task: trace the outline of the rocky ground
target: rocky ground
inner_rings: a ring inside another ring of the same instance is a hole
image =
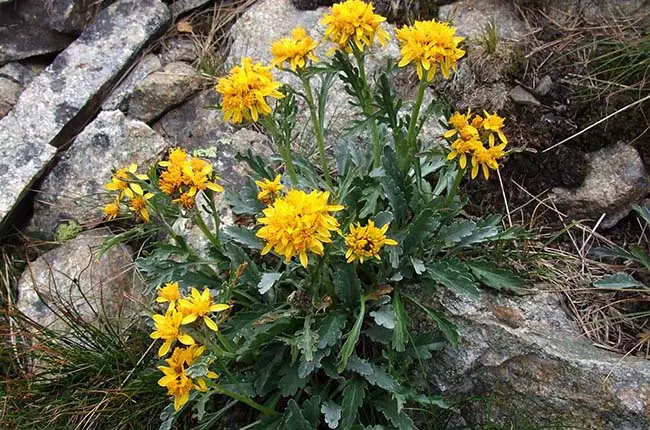
[[[251,6],[229,28],[229,51],[222,50],[223,44],[207,44],[211,59],[226,55],[221,68],[207,67],[205,37],[181,24],[215,3],[207,0],[119,0],[113,1],[51,0],[52,7],[44,8],[38,0],[0,0],[0,177],[4,185],[0,198],[0,224],[4,237],[15,237],[18,230],[34,237],[52,239],[71,220],[87,231],[32,260],[18,282],[18,307],[40,321],[57,321],[37,294],[71,296],[68,278],[84,279],[89,297],[105,297],[115,314],[128,315],[129,303],[143,300],[138,274],[132,269],[133,249],[117,248],[97,259],[90,254],[115,233],[102,224],[103,185],[113,168],[133,162],[146,166],[174,145],[202,153],[229,184],[238,184],[246,174],[234,159],[237,152],[249,149],[268,154],[272,150],[265,136],[252,129],[236,129],[223,121],[220,113],[204,108],[217,102],[210,73],[237,62],[244,54],[268,61],[270,43],[300,24],[318,34],[322,8],[333,1],[269,0],[230,2],[222,8]],[[575,102],[567,80],[566,62],[549,67],[538,58],[559,35],[551,32],[568,18],[597,23],[614,13],[628,17],[648,10],[648,1],[553,1],[449,0],[437,1],[376,2],[379,10],[393,19],[385,26],[390,33],[397,23],[416,17],[452,20],[467,40],[467,55],[452,81],[431,86],[428,97],[447,95],[457,110],[496,110],[506,115],[511,145],[518,149],[502,170],[503,189],[499,182],[465,184],[474,203],[470,211],[510,211],[516,222],[528,224],[540,206],[548,224],[561,225],[578,218],[615,238],[639,237],[639,227],[628,215],[633,204],[642,203],[650,192],[650,179],[647,172],[650,134],[643,134],[640,120],[648,111],[649,103],[556,148],[542,152],[596,120],[603,110]],[[539,293],[516,297],[487,296],[475,302],[448,295],[430,299],[450,312],[461,331],[463,346],[439,354],[428,363],[426,379],[435,390],[451,396],[493,396],[498,419],[524,413],[536,422],[562,422],[593,429],[642,429],[650,427],[650,364],[641,358],[622,356],[593,346],[563,308],[564,297],[545,285],[535,286]],[[343,122],[353,115],[345,93],[334,88],[327,136],[332,151]],[[394,40],[386,49],[370,52],[370,71],[399,53]],[[496,51],[486,54],[485,26],[493,21],[500,38]],[[483,418],[470,401],[461,413],[466,424],[480,425]],[[411,94],[413,78],[405,73],[399,78],[400,93]],[[425,138],[439,142],[441,128],[433,121]],[[309,135],[298,135],[297,147],[309,148]],[[92,305],[79,310],[92,319]],[[278,74],[283,82],[290,82],[290,75]],[[308,118],[298,117],[298,129]],[[193,226],[176,226],[192,233]]]

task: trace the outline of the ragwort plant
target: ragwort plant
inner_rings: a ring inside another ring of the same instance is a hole
[[[371,79],[365,68],[366,53],[375,42],[384,43],[389,38],[371,4],[350,0],[333,6],[320,22],[326,26],[325,41],[315,42],[302,27],[270,47],[275,60],[268,66],[247,57],[216,85],[224,118],[234,124],[259,123],[273,140],[284,168],[272,169],[273,164],[250,151],[238,158],[250,166],[251,176],[239,189],[224,189],[209,163],[177,148],[144,175],[133,165],[116,171],[107,188],[116,194],[105,210],[109,220],[129,213],[168,232],[169,242],[159,244],[137,264],[157,293],[151,337],[159,340],[160,383],[172,400],[162,416],[164,430],[170,428],[183,411],[192,409],[199,428],[208,428],[226,419],[227,412],[236,405],[242,410],[240,428],[291,429],[333,428],[416,428],[409,410],[427,414],[446,405],[442,398],[433,395],[411,378],[431,352],[447,345],[459,347],[459,334],[441,310],[428,306],[408,291],[414,285],[432,296],[440,286],[476,298],[482,287],[518,289],[522,283],[516,275],[490,262],[485,247],[520,237],[518,229],[502,230],[499,215],[470,220],[460,215],[465,200],[458,193],[462,178],[483,175],[486,180],[504,156],[507,139],[503,132],[504,119],[495,114],[454,113],[445,122],[449,130],[437,140],[418,137],[427,119],[444,119],[445,105],[437,100],[423,107],[424,93],[438,72],[448,80],[464,52],[452,26],[433,20],[401,28],[395,34],[402,48],[399,64],[388,64]],[[339,142],[335,161],[327,157],[324,122],[329,88],[339,78],[364,119],[351,122],[347,138]],[[319,155],[316,163],[291,149],[299,101],[308,108]],[[389,83],[398,68],[415,67],[419,81],[417,98],[410,108],[397,96]],[[191,218],[210,243],[210,257],[201,256],[171,226],[177,218]],[[236,225],[222,226],[218,208],[222,198],[241,219]],[[272,66],[294,74],[302,87],[283,86],[273,79]],[[416,333],[410,311],[415,310],[433,320],[432,331]],[[332,46],[327,58],[318,58],[314,51],[320,42]]]

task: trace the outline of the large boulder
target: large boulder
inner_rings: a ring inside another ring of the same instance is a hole
[[[552,190],[550,197],[561,210],[567,211],[569,215],[575,218],[589,218],[597,221],[604,213],[606,215],[599,227],[611,228],[631,211],[633,205],[641,202],[650,191],[650,179],[639,154],[634,147],[623,142],[619,142],[588,155],[589,171],[582,185],[576,189],[556,188]]]
[[[650,364],[646,360],[631,356],[626,358],[593,346],[580,332],[563,310],[560,295],[551,292],[519,297],[510,297],[491,295],[475,300],[459,297],[450,292],[442,292],[436,297],[428,299],[426,294],[419,295],[431,305],[445,310],[460,332],[461,344],[457,349],[447,348],[425,363],[429,383],[450,398],[477,399],[461,405],[461,412],[465,420],[475,428],[483,428],[495,422],[504,424],[513,417],[521,417],[538,425],[559,425],[566,429],[633,430],[650,428]],[[491,406],[490,417],[485,417],[485,401],[479,401],[487,398]]]
[[[127,112],[131,96],[137,84],[143,80],[149,75],[162,67],[161,61],[157,55],[153,54],[147,54],[138,61],[121,81],[111,92],[102,105],[102,110],[108,111],[118,109]]]
[[[150,74],[136,84],[129,103],[129,116],[145,122],[149,122],[159,117],[164,113],[186,100],[199,91],[203,83],[201,75],[191,66],[182,62],[176,62],[165,65],[162,69]]]
[[[0,67],[0,119],[5,116],[17,101],[24,88],[34,78],[34,73],[28,68],[18,63],[10,63]]]
[[[107,228],[84,232],[83,234],[44,254],[28,265],[18,282],[18,300],[16,305],[19,311],[36,323],[55,331],[74,334],[74,327],[70,327],[58,314],[75,313],[87,323],[93,323],[100,318],[112,320],[133,315],[143,297],[143,284],[134,266],[131,254],[124,245],[116,245],[100,255],[97,251],[111,234]]]
[[[34,23],[39,23],[46,26],[51,29],[62,33],[79,34],[98,12],[102,8],[116,0],[47,0],[46,4],[41,0],[21,0],[17,2],[17,11],[27,22]]]
[[[166,141],[143,122],[127,118],[121,111],[102,111],[93,122],[88,125],[67,150],[61,155],[52,169],[44,178],[34,202],[34,214],[29,227],[51,235],[59,222],[71,220],[78,222],[92,221],[96,223],[102,220],[102,206],[109,201],[103,185],[111,179],[112,170],[134,163],[142,166],[145,170],[161,156],[167,147]]]
[[[0,197],[0,228],[4,225],[6,218],[53,158],[57,147],[67,143],[88,120],[114,82],[135,57],[160,31],[165,29],[170,17],[167,7],[158,0],[120,0],[99,13],[78,39],[59,55],[49,67],[35,78],[23,92],[11,111],[0,122],[0,179],[5,187]]]

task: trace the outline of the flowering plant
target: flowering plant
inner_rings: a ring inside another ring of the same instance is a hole
[[[430,300],[440,286],[474,298],[482,293],[481,287],[516,290],[522,286],[518,277],[492,263],[488,249],[498,243],[521,237],[517,229],[502,230],[499,216],[470,219],[460,213],[466,200],[457,191],[470,166],[473,179],[481,169],[486,180],[506,153],[507,138],[503,132],[504,119],[495,114],[449,113],[444,103],[434,100],[424,108],[425,93],[440,68],[442,78],[449,78],[464,53],[454,28],[438,21],[418,22],[397,31],[402,57],[398,64],[389,64],[370,79],[365,70],[366,55],[376,42],[384,43],[390,35],[381,28],[382,17],[374,13],[372,4],[351,0],[335,5],[321,21],[326,26],[324,43],[333,43],[332,56],[321,60],[314,54],[318,44],[301,27],[272,46],[273,66],[297,76],[302,88],[279,85],[269,67],[247,57],[216,85],[224,118],[235,124],[259,123],[266,131],[280,154],[274,165],[251,151],[238,157],[250,166],[250,178],[238,189],[222,184],[208,163],[177,148],[144,176],[133,166],[117,171],[107,188],[117,194],[105,210],[111,220],[127,209],[172,241],[155,245],[137,264],[152,286],[158,288],[151,337],[162,342],[159,348],[161,381],[173,401],[163,414],[163,428],[170,428],[190,407],[205,428],[224,419],[232,408],[241,409],[242,426],[270,429],[353,428],[380,425],[410,430],[416,426],[409,410],[427,411],[448,405],[411,377],[436,350],[460,345],[456,328]],[[324,126],[328,90],[334,78],[340,78],[361,117],[337,145],[335,160],[328,156],[328,133]],[[306,104],[318,149],[317,161],[293,150],[294,128],[299,103]],[[390,80],[402,68],[414,66],[419,80],[417,98],[410,106],[396,96]],[[209,257],[198,252],[171,225],[178,218],[191,218],[210,244]],[[441,121],[449,130],[422,140],[421,131],[428,122]],[[225,203],[239,218],[233,225],[222,225],[219,209]],[[427,331],[415,331],[413,312],[434,322]],[[320,91],[313,92],[312,83],[320,83]]]

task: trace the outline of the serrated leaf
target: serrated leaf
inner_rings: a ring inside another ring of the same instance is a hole
[[[457,221],[447,226],[441,227],[438,233],[438,239],[443,242],[450,243],[458,243],[464,238],[471,235],[476,228],[476,223],[472,221],[466,220]]]
[[[412,322],[405,310],[401,298],[400,290],[396,288],[393,297],[393,308],[395,315],[395,326],[393,332],[393,337],[394,347],[396,351],[401,352],[405,351],[407,336]]]
[[[287,404],[287,407],[285,411],[282,427],[281,428],[285,430],[313,430],[312,426],[309,422],[304,416],[302,411],[295,400],[291,399]]]
[[[460,342],[460,336],[454,324],[450,321],[448,319],[444,313],[435,309],[425,306],[418,300],[406,294],[404,296],[415,305],[425,312],[425,314],[437,324],[438,328],[446,339],[447,339],[454,348],[457,348]]]
[[[236,226],[225,226],[223,229],[223,233],[225,237],[240,244],[252,249],[262,249],[262,244],[259,238],[255,237],[255,231],[247,228]]]
[[[388,200],[398,222],[398,223],[403,222],[405,215],[405,209],[407,205],[406,199],[402,190],[399,188],[397,183],[390,176],[381,176],[379,180],[385,195]]]
[[[455,292],[473,298],[480,298],[481,292],[469,273],[461,263],[439,262],[437,263],[429,263],[427,266],[427,274],[435,281]]]
[[[373,216],[372,219],[374,222],[377,228],[380,228],[392,222],[394,218],[392,212],[388,211],[382,211]]]
[[[419,275],[423,274],[426,270],[426,268],[423,261],[417,258],[411,257],[411,262],[415,271],[417,275]]]
[[[330,313],[323,321],[319,329],[319,339],[318,348],[321,349],[329,346],[330,347],[334,346],[342,338],[342,330],[345,326],[347,320],[347,316],[343,314]]]
[[[466,262],[465,264],[469,267],[473,274],[483,283],[489,287],[499,290],[505,289],[517,292],[521,292],[525,290],[525,285],[522,279],[510,271],[496,267],[488,263],[480,262]]]
[[[312,395],[311,397],[303,402],[302,408],[302,412],[304,417],[311,425],[313,430],[320,427],[320,419],[321,411],[320,413],[322,398],[318,395]]]
[[[282,277],[282,273],[278,272],[268,272],[262,274],[262,277],[260,281],[257,286],[259,293],[263,295],[269,291],[278,280]]]
[[[373,371],[371,364],[367,360],[359,358],[357,355],[352,355],[348,361],[347,365],[347,369],[356,373],[362,376],[370,375]]]
[[[618,272],[618,273],[610,275],[605,276],[592,284],[596,287],[606,289],[616,289],[637,288],[641,288],[645,289],[649,288],[642,283],[638,281],[628,274],[623,272]]]
[[[415,249],[437,229],[439,225],[439,220],[434,215],[432,209],[426,209],[418,214],[416,218],[412,220],[408,227],[406,235],[402,241],[401,246],[407,255],[414,249]]]
[[[376,212],[377,203],[379,198],[381,194],[381,190],[377,187],[368,187],[363,189],[361,198],[360,199],[361,202],[365,202],[359,213],[359,218],[366,218],[372,214]]]
[[[384,305],[377,310],[370,312],[369,315],[372,316],[377,324],[384,327],[388,329],[392,329],[395,327],[396,317],[392,305]]]
[[[321,408],[321,412],[324,416],[325,421],[330,429],[335,429],[338,427],[342,412],[342,407],[330,399],[322,404]]]
[[[478,243],[484,242],[499,236],[499,228],[492,226],[485,226],[481,227],[478,227],[469,235],[463,238],[457,243],[456,247],[464,247]]]
[[[399,385],[395,379],[387,372],[383,368],[376,364],[371,363],[372,373],[368,375],[364,375],[365,379],[371,384],[390,392],[394,391]]]
[[[289,369],[288,367],[287,373],[282,377],[278,383],[278,387],[281,391],[283,396],[294,396],[298,390],[304,387],[308,381],[307,378],[300,378],[298,372],[298,363],[294,363]]]
[[[396,427],[400,430],[417,430],[417,428],[412,420],[403,410],[399,412],[397,402],[388,396],[383,396],[373,401],[373,406],[379,411]]]
[[[361,284],[356,272],[355,266],[351,264],[344,264],[333,267],[334,272],[333,279],[334,286],[337,296],[342,302],[346,309],[353,309],[358,305],[361,294]]]
[[[314,355],[314,347],[317,340],[317,336],[311,329],[311,316],[309,315],[305,318],[303,330],[300,333],[297,339],[297,343],[299,347],[303,353],[306,361],[309,362],[313,361]]]
[[[342,395],[342,419],[340,424],[342,429],[350,429],[356,421],[358,410],[362,405],[365,397],[365,390],[363,381],[358,378],[354,377],[347,380]]]

